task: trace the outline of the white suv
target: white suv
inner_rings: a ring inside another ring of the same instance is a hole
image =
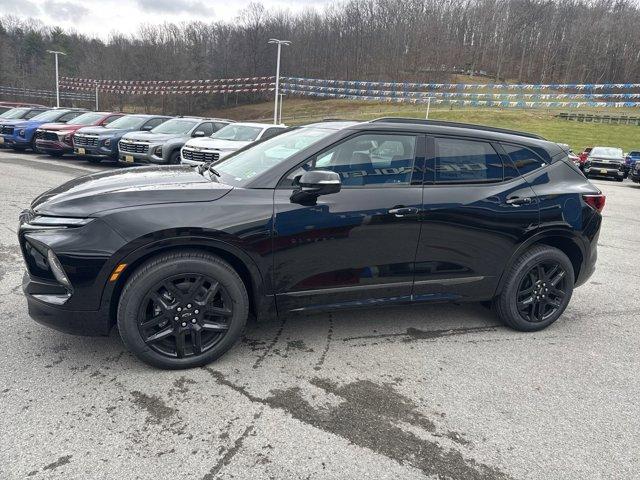
[[[228,125],[216,132],[210,137],[190,139],[181,149],[181,163],[185,164],[196,165],[203,163],[217,161],[240,149],[252,143],[267,139],[277,135],[288,128],[284,125],[278,125],[258,123],[251,123],[247,122],[243,123],[238,122]]]

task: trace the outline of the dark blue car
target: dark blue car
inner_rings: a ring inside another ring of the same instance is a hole
[[[13,134],[14,125],[16,124],[32,118],[50,109],[46,107],[17,107],[4,112],[0,116],[0,148],[9,146],[5,141],[5,135],[9,136]]]
[[[640,151],[631,151],[626,155],[625,159],[625,163],[626,171],[628,172],[632,172],[636,163],[636,162],[640,161]]]
[[[172,117],[165,116],[133,114],[124,116],[110,123],[108,127],[85,127],[78,130],[74,136],[74,153],[79,156],[86,156],[89,161],[93,163],[98,163],[105,159],[118,161],[118,143],[124,134],[135,131],[149,131]]]
[[[41,113],[28,120],[18,122],[12,125],[10,129],[3,129],[2,135],[4,144],[16,150],[25,150],[29,148],[36,151],[35,144],[35,133],[38,128],[44,124],[49,123],[67,123],[87,110],[75,109],[52,109]]]

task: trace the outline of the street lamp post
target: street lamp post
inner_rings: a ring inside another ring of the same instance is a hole
[[[271,39],[267,42],[270,44],[277,44],[277,58],[276,71],[275,92],[274,115],[274,124],[278,124],[278,113],[279,89],[280,69],[281,47],[283,45],[287,46],[291,44],[291,42],[286,40]]]
[[[63,52],[59,51],[47,50],[48,53],[54,54],[55,58],[55,67],[56,89],[56,106],[60,108],[59,80],[59,72],[58,59],[58,55],[62,55],[66,56],[67,54]]]

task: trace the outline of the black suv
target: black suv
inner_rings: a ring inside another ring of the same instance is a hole
[[[37,321],[70,333],[106,335],[116,323],[126,345],[143,361],[165,369],[201,366],[219,357],[239,339],[250,313],[259,319],[293,312],[408,303],[452,301],[491,301],[501,321],[518,330],[533,331],[547,327],[563,313],[575,287],[585,282],[594,271],[604,197],[578,170],[561,147],[533,135],[473,125],[403,119],[382,119],[371,122],[323,122],[300,127],[239,151],[217,163],[198,166],[157,166],[92,174],[71,181],[38,197],[20,217],[19,240],[29,273],[24,284],[30,315]]]

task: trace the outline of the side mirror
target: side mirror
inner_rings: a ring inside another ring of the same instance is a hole
[[[155,126],[149,125],[144,125],[143,127],[142,125],[141,131],[151,131],[154,127]]]
[[[203,137],[205,136],[205,132],[199,130],[194,132],[193,137]]]
[[[297,181],[298,187],[292,194],[290,198],[291,202],[304,204],[315,201],[319,196],[340,192],[341,186],[341,179],[338,173],[330,171],[316,170],[307,172],[298,177]]]

